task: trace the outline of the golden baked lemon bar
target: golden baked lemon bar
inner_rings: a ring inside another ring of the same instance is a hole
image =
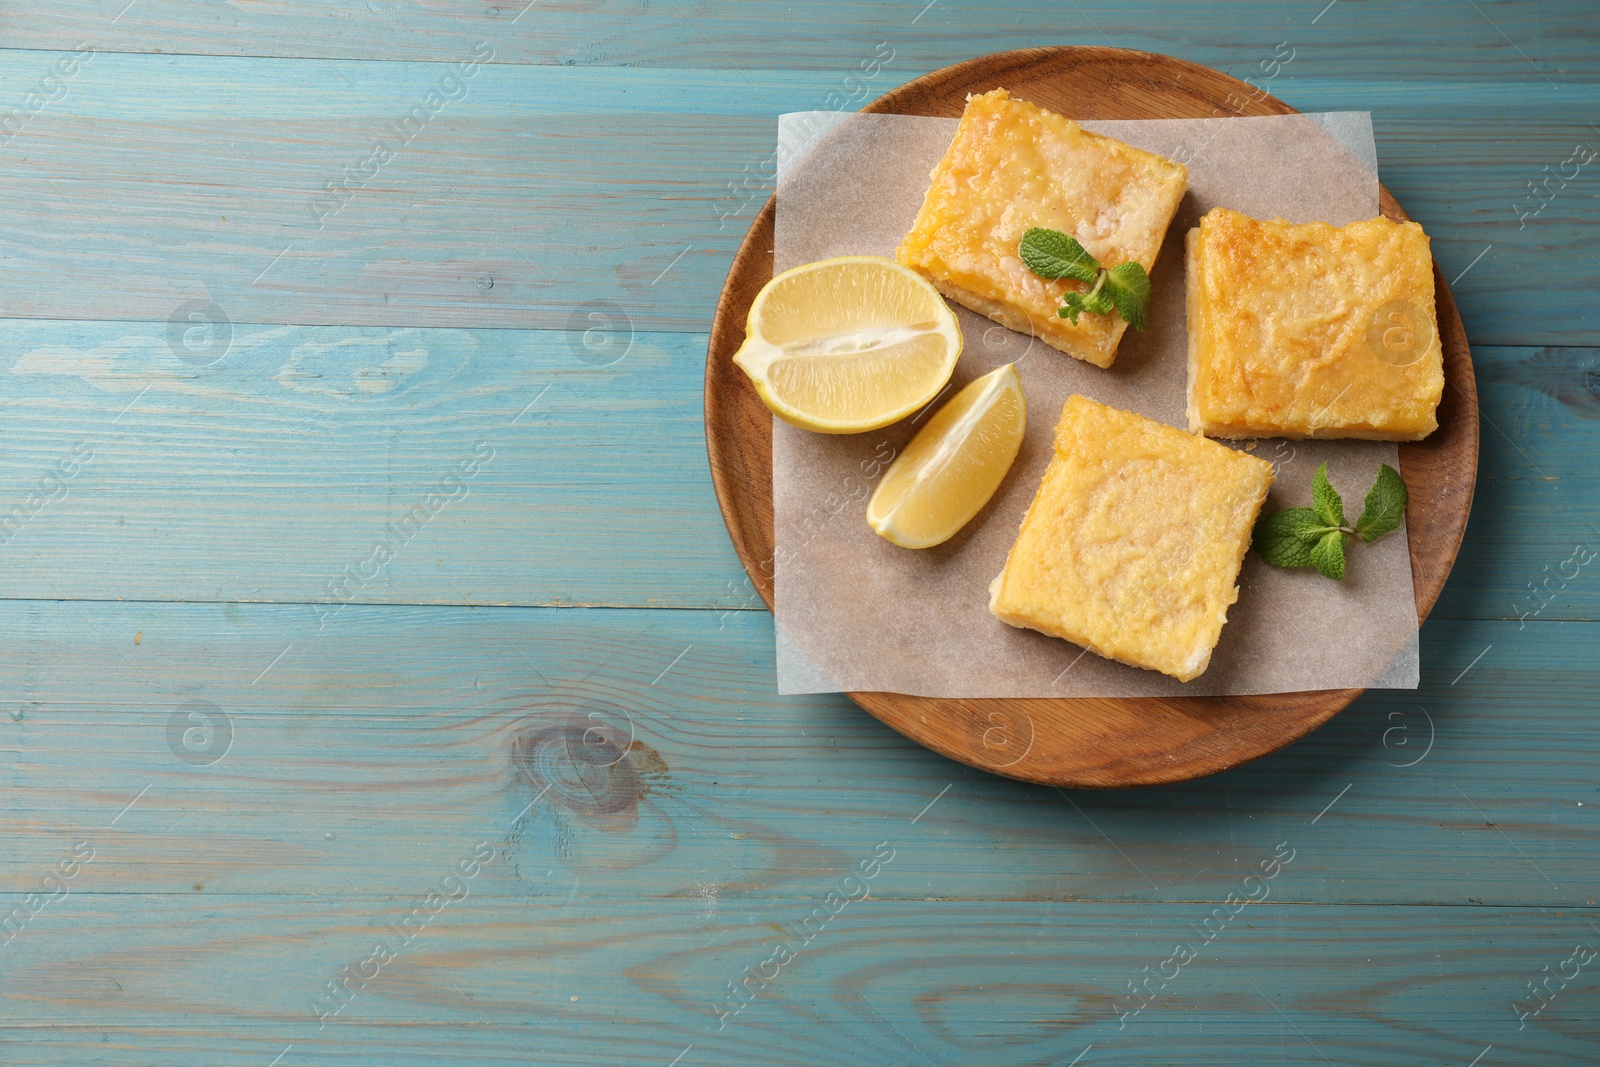
[[[1018,246],[1028,228],[1050,228],[1071,236],[1108,268],[1136,260],[1149,272],[1187,185],[1185,167],[1113,139],[1084,131],[1077,122],[1010,96],[1004,88],[969,97],[951,146],[931,172],[931,184],[914,224],[895,254],[901,263],[929,279],[945,296],[1010,328],[1033,335],[1063,352],[1101,367],[1110,367],[1126,325],[1119,315],[1084,314],[1076,325],[1056,314],[1064,290],[1091,288],[1075,280],[1047,280],[1034,275],[1019,257]]]
[[[1270,463],[1175,428],[1074,395],[1067,400],[1055,432],[1054,453],[1001,572],[990,586],[990,610],[1004,622],[1070,640],[1108,658],[1189,681],[1204,672],[1238,591],[1235,583],[1259,511],[1273,478]]]
[[[1260,221],[1228,209],[1215,208],[1186,237],[1189,352],[1188,417],[1190,430],[1216,437],[1357,438],[1416,441],[1434,430],[1444,381],[1429,240],[1418,224],[1375,218],[1337,228],[1322,222],[1294,225],[1282,220]]]

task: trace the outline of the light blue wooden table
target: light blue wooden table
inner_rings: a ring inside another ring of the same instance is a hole
[[[1520,1066],[1600,1064],[1600,715],[1600,473],[1600,254],[1600,13],[1590,0],[1228,3],[674,0],[252,0],[61,0],[0,8],[0,541],[0,788],[6,913],[0,943],[0,1062],[9,1065],[871,1064]],[[842,698],[775,695],[771,620],[745,589],[708,481],[699,403],[707,328],[732,252],[764,197],[777,113],[857,106],[918,74],[989,51],[1051,43],[1112,44],[1175,54],[1245,76],[1292,48],[1269,89],[1301,110],[1371,110],[1384,181],[1429,231],[1472,338],[1483,412],[1483,463],[1465,549],[1422,643],[1422,689],[1370,694],[1304,742],[1236,772],[1172,788],[1098,795],[1020,786],[943,760],[884,729]],[[1228,909],[1263,862],[1274,871],[1268,900]]]

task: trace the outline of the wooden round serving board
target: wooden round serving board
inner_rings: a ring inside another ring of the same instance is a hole
[[[926,698],[879,692],[850,693],[853,700],[884,723],[932,750],[972,766],[1018,779],[1061,786],[1116,787],[1170,783],[1214,773],[1262,756],[1309,733],[1352,702],[1362,690],[1348,689],[1244,697],[972,699]],[[1166,56],[1113,48],[1065,46],[1004,52],[952,66],[913,80],[864,108],[869,112],[959,117],[967,94],[1003,87],[1022,98],[1076,119],[1139,119],[1291,114],[1295,109],[1213,69]],[[750,578],[770,608],[773,602],[774,521],[772,500],[771,415],[731,358],[743,340],[747,311],[760,288],[772,278],[775,202],[769,198],[735,257],[717,308],[708,350],[705,396],[706,435],[712,476],[727,527]],[[1478,406],[1468,344],[1449,288],[1435,264],[1438,324],[1443,347],[1446,388],[1438,413],[1440,428],[1425,441],[1400,445],[1401,472],[1410,491],[1407,518],[1417,614],[1424,619],[1437,600],[1463,537],[1475,483],[1478,447]],[[1381,211],[1392,220],[1408,218],[1389,191],[1380,187]]]

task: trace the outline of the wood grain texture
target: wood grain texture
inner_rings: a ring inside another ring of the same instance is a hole
[[[1568,958],[1575,943],[1595,943],[1593,910],[1249,906],[1206,943],[1201,925],[1214,911],[1204,903],[1144,906],[1050,902],[925,902],[914,912],[871,898],[851,903],[804,946],[794,933],[811,908],[785,899],[710,913],[694,898],[624,908],[467,897],[449,906],[320,1029],[311,1005],[320,985],[369,955],[389,924],[416,904],[412,895],[359,900],[72,896],[6,946],[7,1064],[203,1063],[260,1067],[282,1053],[280,1065],[587,1064],[774,1064],[1066,1064],[1092,1046],[1082,1063],[1238,1065],[1241,1044],[1275,1067],[1345,1064],[1372,1067],[1464,1067],[1491,1043],[1500,1062],[1578,1067],[1591,1063],[1600,1017],[1590,989],[1571,987],[1523,1030],[1511,1003],[1531,976]],[[787,941],[800,950],[738,1015],[717,1026],[729,985]],[[1201,950],[1148,1006],[1119,1026],[1118,1012],[1138,1006],[1126,985],[1155,972],[1180,943]],[[871,885],[905,879],[897,866],[920,845],[907,834]],[[504,862],[487,865],[472,885],[509,877]],[[1301,849],[1272,885],[1290,882]]]
[[[1285,5],[1257,0],[1224,0],[1198,8],[1181,0],[1162,0],[1131,6],[1108,0],[1078,0],[1071,6],[1043,0],[1017,0],[1001,13],[975,0],[899,0],[873,5],[817,0],[798,23],[785,8],[727,0],[679,0],[660,6],[629,0],[566,0],[556,3],[514,0],[488,5],[465,0],[349,5],[333,0],[284,0],[217,7],[202,0],[142,0],[124,12],[125,0],[62,0],[47,10],[25,7],[7,12],[8,42],[15,48],[72,48],[85,38],[108,51],[306,58],[450,61],[481,39],[494,42],[497,62],[571,65],[711,67],[763,72],[773,69],[850,70],[862,43],[887,38],[922,72],[977,55],[1042,44],[1112,44],[1169,54],[1235,73],[1247,71],[1286,37],[1298,48],[1295,63],[1318,75],[1412,83],[1451,79],[1515,84],[1547,74],[1564,82],[1595,82],[1593,10],[1582,0],[1482,0],[1478,8],[1441,0],[1383,6],[1351,4],[1325,12],[1319,3]]]
[[[584,306],[599,299],[622,306],[640,330],[706,330],[732,252],[768,193],[778,112],[856,106],[916,73],[894,61],[843,96],[844,72],[669,70],[486,65],[387,163],[368,164],[375,143],[450,72],[452,63],[298,61],[97,54],[0,149],[0,170],[10,193],[0,207],[0,310],[9,316],[164,321],[188,300],[210,300],[234,322],[566,329]],[[1560,186],[1537,216],[1518,218],[1539,203],[1527,185],[1561,169],[1577,142],[1600,144],[1587,124],[1600,105],[1600,86],[1541,82],[1477,91],[1468,83],[1357,83],[1300,77],[1298,58],[1269,83],[1273,92],[1300,110],[1373,109],[1384,181],[1428,231],[1447,280],[1457,279],[1469,336],[1475,343],[1588,345],[1600,321],[1591,293],[1600,287],[1600,261],[1586,254],[1586,236],[1600,221],[1593,165]],[[24,101],[58,56],[0,50],[0,100]],[[1519,315],[1500,311],[1497,294],[1518,278]],[[344,206],[319,216],[330,182]]]
[[[731,550],[711,489],[701,425],[705,336],[628,332],[626,320],[592,335],[539,331],[235,326],[229,353],[212,365],[185,364],[168,345],[165,324],[0,319],[0,586],[17,598],[337,602],[328,587],[367,558],[375,544],[480,440],[496,452],[465,489],[371,580],[343,587],[356,603],[666,606],[726,610],[764,607]],[[1600,549],[1599,475],[1581,442],[1600,426],[1599,357],[1593,349],[1479,348],[1473,353],[1481,384],[1483,458],[1470,535],[1435,614],[1453,618],[1600,620],[1600,583],[1595,567],[1562,567],[1579,543]],[[94,453],[58,496],[30,512],[28,500],[81,444]]]
[[[1600,263],[1592,167],[1522,226],[1532,182],[1598,136],[1594,20],[1589,0],[1254,3],[918,0],[885,4],[603,0],[395,0],[65,0],[49,5],[0,4],[0,110],[25,106],[63,47],[98,51],[1,151],[0,331],[0,522],[85,438],[96,455],[0,552],[0,887],[8,916],[88,831],[103,851],[0,951],[0,1061],[54,1067],[573,1064],[1070,1064],[1278,1064],[1587,1064],[1597,1040],[1593,984],[1577,983],[1520,1032],[1509,1004],[1594,925],[1594,626],[1600,606],[1594,567],[1530,600],[1594,522]],[[1485,449],[1470,537],[1423,640],[1423,689],[1365,696],[1323,729],[1269,758],[1212,779],[1132,793],[1057,793],[953,765],[884,728],[841,697],[776,697],[769,621],[720,530],[698,429],[705,334],[732,253],[764,198],[778,112],[858,105],[919,74],[985,52],[1047,43],[1114,43],[1178,55],[1256,80],[1281,41],[1296,51],[1269,89],[1300,110],[1372,109],[1385,183],[1426,227],[1476,343],[1568,348],[1478,348]],[[479,438],[496,457],[356,598],[403,604],[528,603],[544,610],[352,605],[326,622],[305,605],[232,602],[309,599]],[[506,850],[347,1011],[318,1032],[307,999],[481,840]],[[948,783],[882,876],[721,1033],[713,1000]],[[1248,911],[1122,1032],[1110,1006],[1282,840],[1299,849],[1266,906]],[[481,40],[496,59],[319,232],[307,204]],[[183,300],[217,302],[243,337],[302,323],[207,367],[180,361],[165,346],[166,320]],[[236,730],[217,763],[179,761],[167,739],[171,714],[193,700],[214,702]],[[621,708],[666,767],[594,760],[589,712]],[[513,761],[554,716],[562,721],[547,795]],[[4,371],[51,348],[108,360],[73,373]],[[610,367],[594,347],[629,319],[641,345]],[[629,790],[654,773],[636,811],[593,812]],[[881,41],[894,57],[874,78],[859,75]],[[712,610],[568,610],[569,603]]]
[[[1307,845],[1275,901],[1592,907],[1600,799],[1592,779],[1600,742],[1588,728],[1597,624],[1431,623],[1424,629],[1422,689],[1368,694],[1323,730],[1268,758],[1211,779],[1141,791],[1067,794],[974,771],[913,745],[838,696],[782,697],[773,692],[771,617],[749,612],[351,607],[322,625],[308,606],[1,602],[0,645],[8,651],[8,696],[0,708],[6,822],[2,890],[27,893],[79,839],[99,850],[74,887],[94,893],[315,894],[320,898],[403,893],[486,834],[513,851],[519,879],[481,892],[594,901],[810,898],[899,827],[916,825],[924,843],[895,863],[910,880],[873,887],[878,898],[1214,900],[1238,888],[1240,855],[1287,838]]]
[[[1237,766],[1305,735],[1347,706],[1360,692],[1353,689],[1241,697],[984,699],[926,698],[894,693],[851,693],[852,698],[891,727],[954,759],[1010,777],[1054,785],[1121,787],[1178,782]],[[868,107],[873,112],[959,116],[969,93],[1003,85],[1017,96],[1081,119],[1202,117],[1229,113],[1288,114],[1292,109],[1267,95],[1248,104],[1250,88],[1218,72],[1167,57],[1101,48],[1031,49],[985,57],[913,80]],[[705,408],[712,477],[731,537],[751,579],[770,606],[773,600],[772,417],[732,358],[744,338],[745,319],[757,294],[771,278],[775,199],[763,208],[731,268],[708,345]],[[1401,443],[1399,467],[1409,490],[1407,520],[1418,618],[1426,619],[1441,591],[1465,532],[1478,465],[1478,408],[1470,352],[1448,285],[1435,265],[1437,312],[1447,388],[1439,407],[1439,428],[1424,441]],[[1380,209],[1387,218],[1407,218],[1393,196],[1380,186]]]
[[[1435,611],[1453,617],[1560,620],[1595,617],[1600,605],[1600,580],[1593,562],[1600,545],[1600,517],[1594,505],[1595,493],[1582,484],[1584,479],[1551,463],[1557,455],[1584,451],[1582,444],[1600,419],[1600,353],[1592,349],[1541,349],[1495,351],[1479,364],[1486,370],[1480,393],[1484,455],[1470,530],[1451,583]]]
[[[213,362],[185,361],[190,350],[169,342],[166,324],[13,321],[0,327],[0,578],[9,596],[141,599],[590,604],[734,606],[744,593],[708,487],[698,408],[700,338],[636,333],[621,313],[593,332],[236,326]]]

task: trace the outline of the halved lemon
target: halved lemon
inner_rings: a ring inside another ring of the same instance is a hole
[[[779,417],[799,427],[823,433],[859,433],[893,423],[928,403],[947,384],[962,349],[962,336],[955,315],[930,283],[892,260],[873,256],[846,256],[807,264],[779,274],[760,291],[749,312],[746,339],[733,360],[749,375],[764,403]]]
[[[1014,461],[1024,436],[1026,407],[1019,379],[1012,364],[1007,364],[969,383],[933,415],[890,466],[868,503],[867,520],[876,532],[896,545],[908,548],[928,548],[950,539],[983,508],[998,488]]]

